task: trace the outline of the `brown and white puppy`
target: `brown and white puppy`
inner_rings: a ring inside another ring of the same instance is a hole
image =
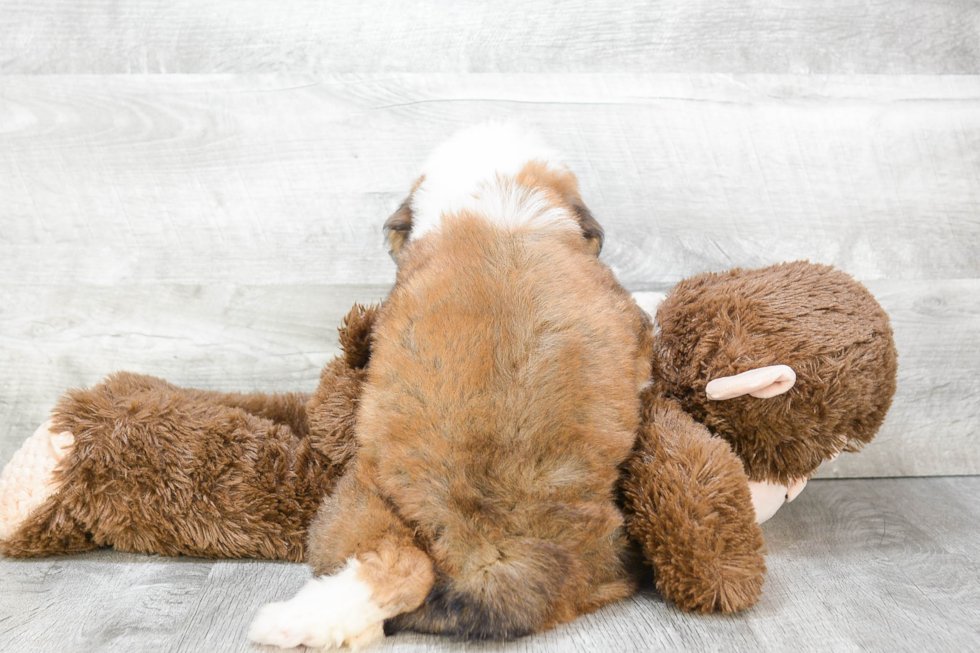
[[[410,196],[385,225],[389,247],[399,267],[396,284],[377,317],[368,372],[357,419],[358,457],[310,527],[309,559],[317,575],[290,601],[265,605],[249,629],[252,640],[280,646],[360,646],[388,632],[407,629],[473,638],[510,638],[541,631],[630,594],[634,589],[622,516],[613,499],[620,467],[632,448],[640,414],[639,388],[649,380],[652,345],[649,321],[598,257],[603,232],[581,202],[575,177],[539,139],[515,126],[489,124],[466,130],[434,152]]]

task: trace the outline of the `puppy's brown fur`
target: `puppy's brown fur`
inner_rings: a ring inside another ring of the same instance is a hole
[[[377,318],[369,370],[357,419],[358,454],[353,466],[311,526],[310,561],[318,573],[333,573],[349,555],[381,563],[370,578],[376,599],[408,585],[416,593],[396,599],[408,611],[387,622],[389,632],[404,628],[476,638],[508,638],[542,630],[632,593],[635,584],[625,565],[627,547],[622,515],[613,498],[621,465],[632,449],[640,415],[639,388],[649,378],[652,343],[647,323],[629,295],[596,257],[602,234],[574,213],[581,227],[533,231],[496,226],[479,215],[463,212],[444,220],[441,230],[407,246],[401,229],[393,251],[400,266],[396,285]],[[547,191],[554,206],[581,205],[574,182],[529,166],[518,181]],[[407,204],[397,221],[411,225]]]

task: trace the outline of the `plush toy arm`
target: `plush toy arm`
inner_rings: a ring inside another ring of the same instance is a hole
[[[641,545],[645,559],[654,569],[657,587],[663,595],[685,610],[734,612],[753,605],[760,595],[765,569],[761,528],[756,523],[746,476],[739,460],[724,441],[713,436],[672,401],[648,394],[644,400],[647,412],[638,440],[637,448],[624,473],[624,504],[630,536]]]
[[[331,489],[339,470],[289,428],[303,414],[299,396],[229,395],[182,389],[155,378],[119,372],[93,388],[69,392],[59,400],[47,431],[41,429],[24,447],[68,434],[70,446],[48,450],[59,455],[57,463],[41,468],[46,475],[32,496],[40,495],[44,502],[22,509],[26,502],[0,496],[0,506],[5,506],[0,553],[20,557],[71,553],[109,545],[122,550],[169,555],[185,554],[210,557],[304,559],[306,530],[322,496]],[[3,475],[18,478],[17,465],[37,468],[37,455],[16,456]],[[0,495],[16,491],[13,483],[0,488]],[[36,470],[18,476],[35,483]],[[284,418],[279,423],[262,415]]]

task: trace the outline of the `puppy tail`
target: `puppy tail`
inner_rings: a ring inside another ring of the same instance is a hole
[[[396,616],[385,622],[385,633],[392,634],[404,630],[453,636],[465,639],[513,639],[543,630],[555,622],[554,607],[563,595],[564,578],[575,577],[570,568],[573,559],[564,548],[550,541],[531,538],[518,538],[496,546],[488,544],[468,557],[460,574],[453,576],[439,572],[435,583],[423,605],[414,611]]]

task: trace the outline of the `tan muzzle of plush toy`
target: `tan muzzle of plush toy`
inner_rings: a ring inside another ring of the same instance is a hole
[[[808,481],[805,477],[797,480],[790,486],[776,484],[766,481],[749,481],[749,487],[756,516],[756,522],[760,524],[771,518],[783,504],[792,501],[802,492]]]

